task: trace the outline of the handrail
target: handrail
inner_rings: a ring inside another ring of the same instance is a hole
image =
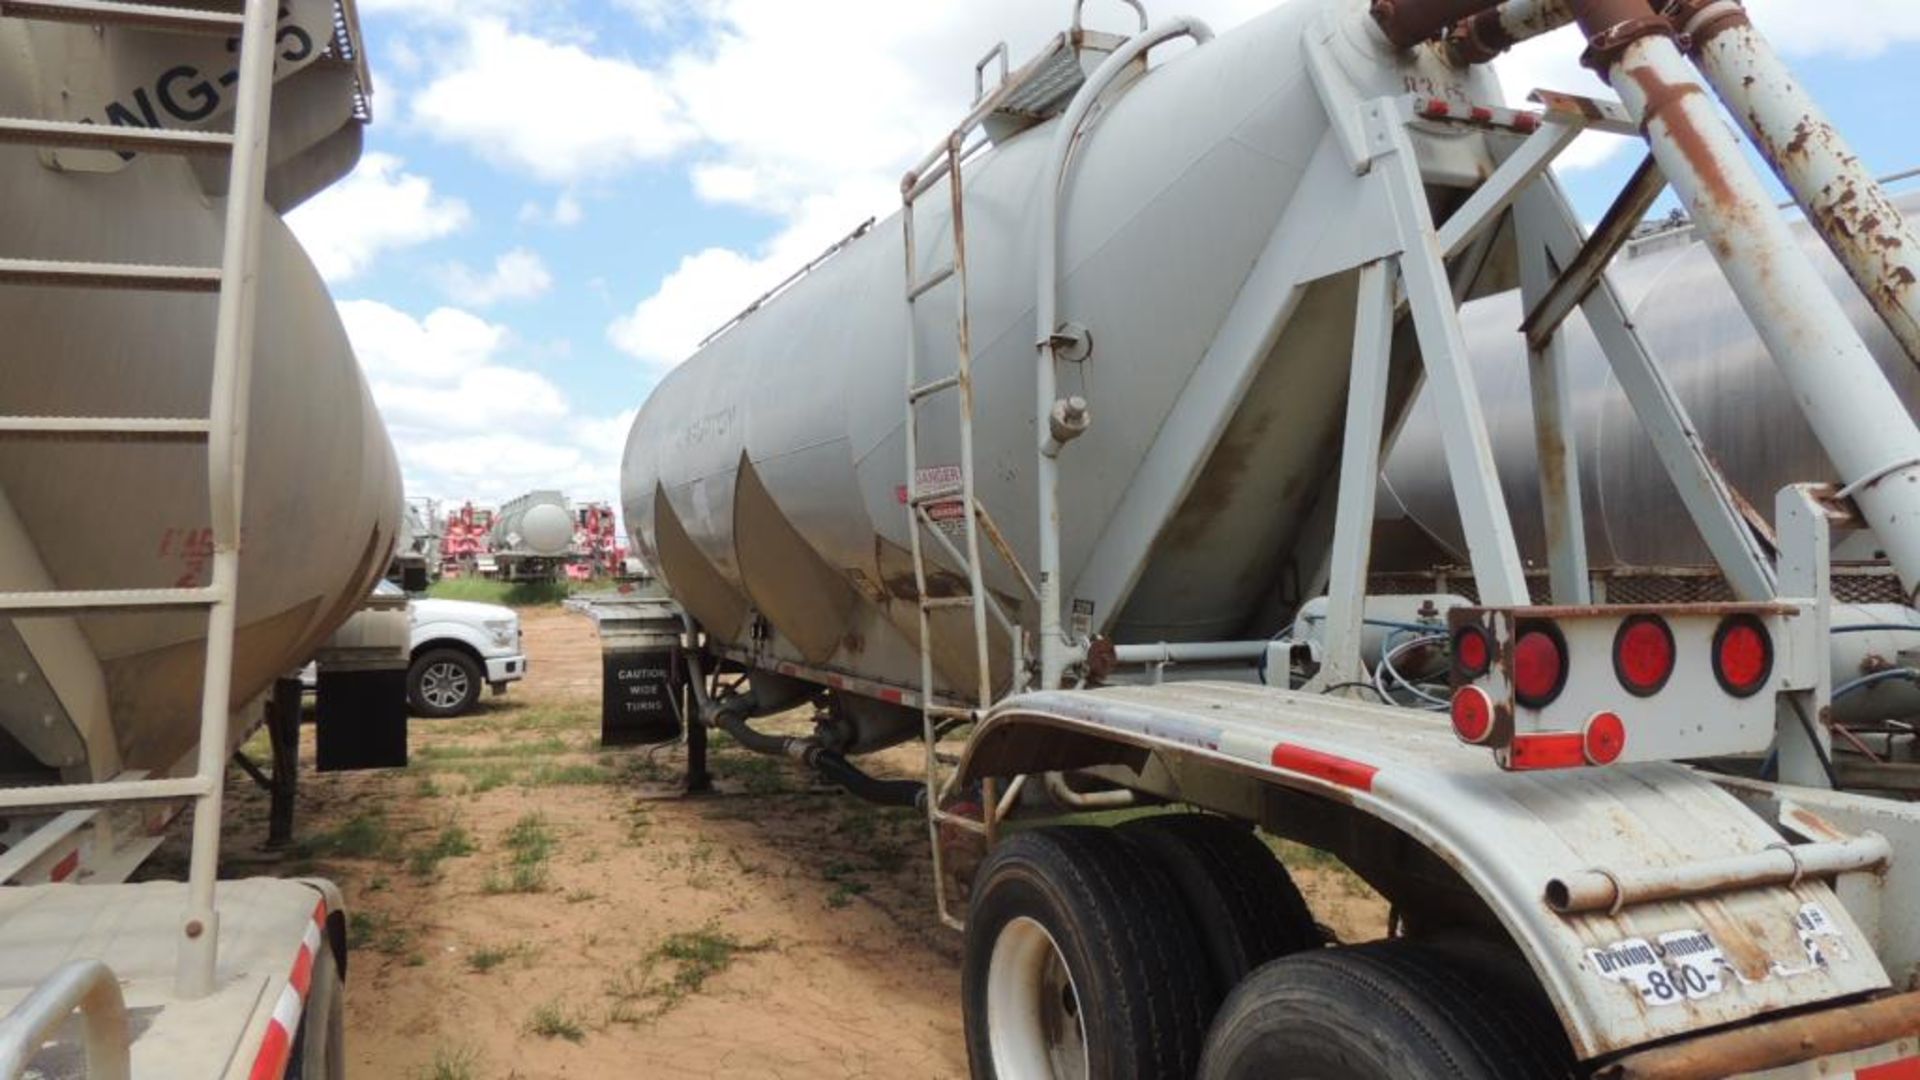
[[[1149,28],[1150,20],[1147,12],[1141,0],[1118,0],[1137,12],[1139,20],[1138,32],[1145,33]],[[1076,0],[1071,25],[1072,32],[1077,38],[1083,31],[1083,12],[1088,0]]]
[[[19,1080],[32,1059],[77,1008],[85,1025],[87,1076],[92,1080],[130,1080],[130,1031],[125,1003],[118,979],[106,964],[98,960],[75,960],[63,966],[29,993],[0,1023],[0,1080]]]
[[[696,348],[704,348],[742,323],[766,304],[869,232],[876,223],[876,219],[870,217],[855,229],[756,299],[744,309],[701,341]]]
[[[1179,17],[1144,30],[1110,55],[1079,89],[1055,130],[1048,169],[1041,179],[1041,215],[1039,237],[1037,321],[1039,357],[1037,384],[1037,429],[1043,441],[1038,453],[1039,535],[1039,578],[1041,589],[1039,624],[1041,687],[1057,686],[1065,667],[1062,655],[1061,566],[1057,456],[1060,444],[1047,445],[1057,391],[1056,354],[1059,282],[1060,212],[1066,177],[1083,128],[1095,105],[1122,75],[1156,46],[1185,37],[1203,46],[1216,36],[1208,24],[1195,18]]]

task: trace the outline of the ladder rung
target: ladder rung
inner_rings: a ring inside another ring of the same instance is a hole
[[[913,388],[910,392],[910,400],[916,403],[929,397],[957,387],[960,383],[959,375],[952,375]]]
[[[188,442],[206,442],[212,427],[207,420],[169,418],[56,417],[0,417],[0,438],[77,438],[117,441]]]
[[[945,283],[955,275],[956,268],[950,263],[916,285],[910,287],[907,296],[909,302],[916,301],[927,293]]]
[[[923,609],[928,611],[971,608],[975,599],[970,595],[948,597],[933,597],[922,600],[921,605]]]
[[[201,797],[209,793],[209,785],[198,776],[175,779],[109,781],[104,783],[0,788],[0,811],[87,806],[107,804],[149,802]]]
[[[187,154],[231,152],[234,138],[228,133],[192,131],[15,118],[0,118],[0,142],[48,147],[67,147],[133,153],[155,152]]]
[[[174,292],[209,293],[219,291],[222,273],[217,268],[9,259],[0,259],[0,284],[89,287]]]
[[[930,488],[915,494],[910,499],[911,505],[918,507],[954,500],[964,494],[964,485],[954,484]]]
[[[211,606],[218,598],[214,590],[205,588],[184,589],[63,591],[47,592],[0,592],[0,616],[15,618],[80,614],[115,613],[196,609]]]
[[[0,0],[0,16],[102,25],[117,25],[186,33],[237,34],[243,29],[243,14],[103,0]]]

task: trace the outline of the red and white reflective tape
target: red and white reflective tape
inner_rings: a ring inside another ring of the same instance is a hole
[[[317,904],[306,928],[293,967],[276,1003],[264,1038],[250,1074],[250,1080],[279,1080],[286,1071],[295,1034],[298,1030],[310,988],[313,968],[323,941],[327,910],[324,900]]]

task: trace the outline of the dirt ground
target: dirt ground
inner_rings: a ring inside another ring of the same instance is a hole
[[[349,1075],[370,1080],[589,1077],[943,1078],[966,1075],[959,1004],[959,939],[936,919],[923,819],[910,812],[876,809],[813,783],[790,764],[718,748],[712,761],[720,794],[691,800],[678,795],[679,749],[602,752],[597,745],[600,665],[591,622],[555,607],[523,610],[531,676],[463,720],[412,722],[412,767],[385,773],[314,775],[308,729],[295,849],[265,854],[266,797],[235,773],[224,875],[324,875],[344,887],[354,942],[348,998]],[[1308,859],[1294,870],[1318,917],[1348,941],[1378,935],[1385,909],[1339,865]],[[181,859],[177,839],[161,858]]]

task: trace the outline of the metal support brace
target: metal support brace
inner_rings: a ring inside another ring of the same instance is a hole
[[[1405,129],[1399,99],[1382,98],[1362,106],[1377,171],[1385,174],[1387,193],[1404,249],[1398,260],[1425,367],[1440,412],[1444,449],[1482,602],[1490,606],[1517,607],[1530,603],[1523,567],[1501,487],[1457,309],[1430,212],[1418,160]]]
[[[1379,260],[1363,266],[1359,272],[1358,302],[1340,475],[1323,665],[1308,689],[1308,693],[1361,680],[1363,673],[1361,654],[1364,606],[1387,400],[1395,310],[1395,276],[1389,260]]]
[[[1549,558],[1551,594],[1555,604],[1587,605],[1592,603],[1578,447],[1573,435],[1574,410],[1571,396],[1568,350],[1564,334],[1555,333],[1540,347],[1529,346],[1529,375],[1545,534]],[[1556,270],[1541,237],[1516,229],[1523,303],[1530,307],[1549,290]]]
[[[1453,259],[1488,229],[1496,227],[1506,212],[1538,178],[1587,129],[1580,114],[1549,113],[1542,127],[1526,139],[1447,221],[1439,230],[1438,241],[1444,259]]]
[[[1830,639],[1831,617],[1830,585],[1831,511],[1807,485],[1794,485],[1780,490],[1776,502],[1776,520],[1781,549],[1779,564],[1781,596],[1801,602],[1802,610],[1795,620],[1795,641],[1813,642],[1817,655],[1810,666],[1815,679],[1813,688],[1781,692],[1776,727],[1779,782],[1821,789],[1833,787],[1831,765],[1833,757],[1831,729],[1825,722],[1831,697],[1831,667],[1823,648]]]
[[[1776,596],[1771,554],[1750,524],[1742,501],[1710,457],[1678,395],[1640,337],[1617,291],[1603,269],[1580,306],[1621,388],[1701,536],[1737,598],[1749,602],[1770,601]],[[1519,234],[1545,244],[1552,259],[1563,267],[1574,264],[1584,247],[1578,219],[1557,181],[1548,175],[1520,206]]]

